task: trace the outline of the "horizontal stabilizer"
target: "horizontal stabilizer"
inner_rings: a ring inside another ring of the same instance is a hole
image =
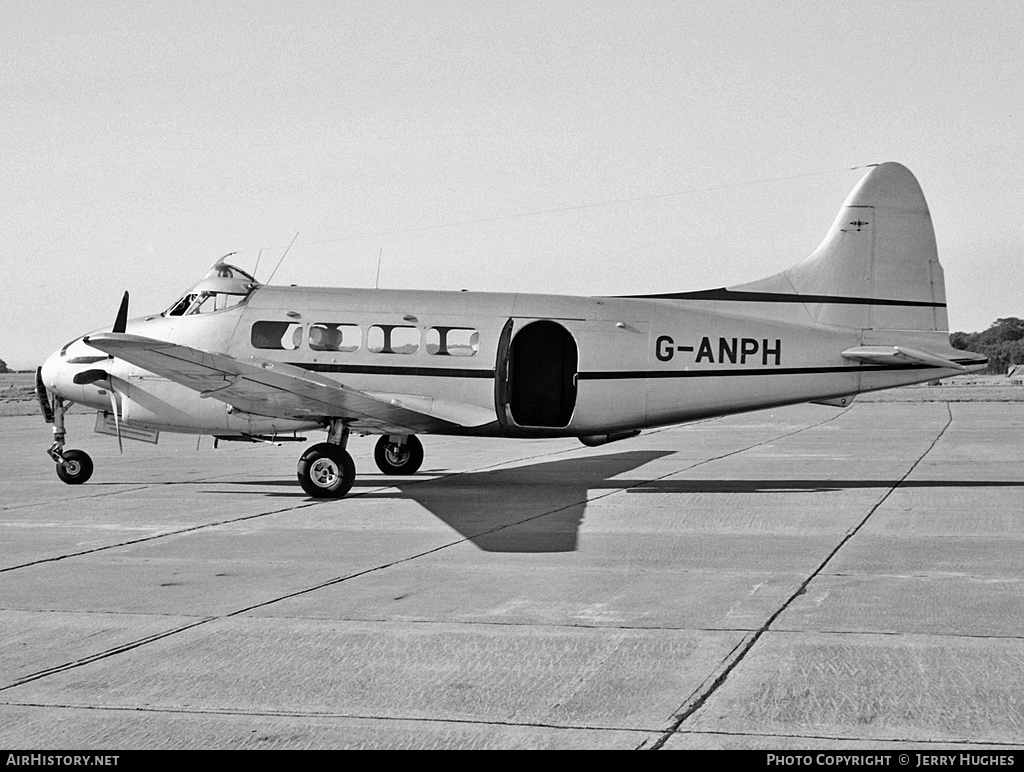
[[[899,346],[862,346],[848,349],[842,352],[842,356],[847,359],[868,363],[886,365],[917,364],[932,367],[957,370],[966,373],[970,371],[966,366],[952,360],[936,355],[910,348]]]

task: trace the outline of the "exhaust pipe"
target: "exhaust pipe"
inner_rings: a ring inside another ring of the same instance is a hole
[[[589,447],[596,447],[605,444],[638,436],[642,431],[638,429],[630,430],[599,435],[580,436],[579,439],[583,444]]]

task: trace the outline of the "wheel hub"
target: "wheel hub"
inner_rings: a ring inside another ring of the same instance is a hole
[[[385,450],[385,455],[387,459],[392,465],[397,467],[405,464],[409,459],[412,453],[405,446],[396,444],[387,446]]]
[[[310,479],[317,485],[324,488],[328,488],[335,484],[340,477],[340,472],[337,464],[332,460],[328,458],[319,458],[312,464],[309,474]]]

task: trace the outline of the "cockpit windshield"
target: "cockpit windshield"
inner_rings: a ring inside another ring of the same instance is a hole
[[[253,290],[260,286],[253,276],[238,268],[219,260],[207,273],[202,280],[190,289],[182,296],[165,312],[163,316],[183,316],[224,310],[244,302]]]

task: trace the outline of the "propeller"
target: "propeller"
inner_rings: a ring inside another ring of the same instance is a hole
[[[120,428],[120,419],[117,401],[117,390],[114,385],[114,379],[108,371],[101,369],[90,369],[75,374],[71,380],[78,385],[86,385],[105,381],[105,386],[110,398],[111,410],[114,420],[116,433],[118,440],[120,453],[123,453],[123,446]]]
[[[129,295],[128,291],[125,291],[113,326],[112,332],[117,333],[125,333],[128,316]]]
[[[110,398],[112,413],[114,418],[116,434],[119,446],[119,452],[123,455],[123,449],[122,438],[120,429],[119,414],[115,391],[112,387],[108,392]]]
[[[117,390],[112,376],[108,370],[93,368],[75,374],[72,379],[75,384],[82,385],[91,384],[106,381],[107,391],[109,395],[112,413],[120,452],[123,453],[123,446],[120,428],[120,418],[117,400]],[[112,329],[112,333],[125,333],[127,324],[129,301],[129,293],[125,290]],[[113,356],[109,356],[105,359],[113,359]]]
[[[123,448],[120,424],[119,412],[117,402],[117,391],[114,387],[113,378],[107,374],[111,387],[108,392],[111,404],[111,410],[114,418],[115,426],[119,446],[119,450],[123,455]],[[125,333],[128,317],[129,297],[129,292],[126,290],[123,295],[112,330],[115,333]]]

